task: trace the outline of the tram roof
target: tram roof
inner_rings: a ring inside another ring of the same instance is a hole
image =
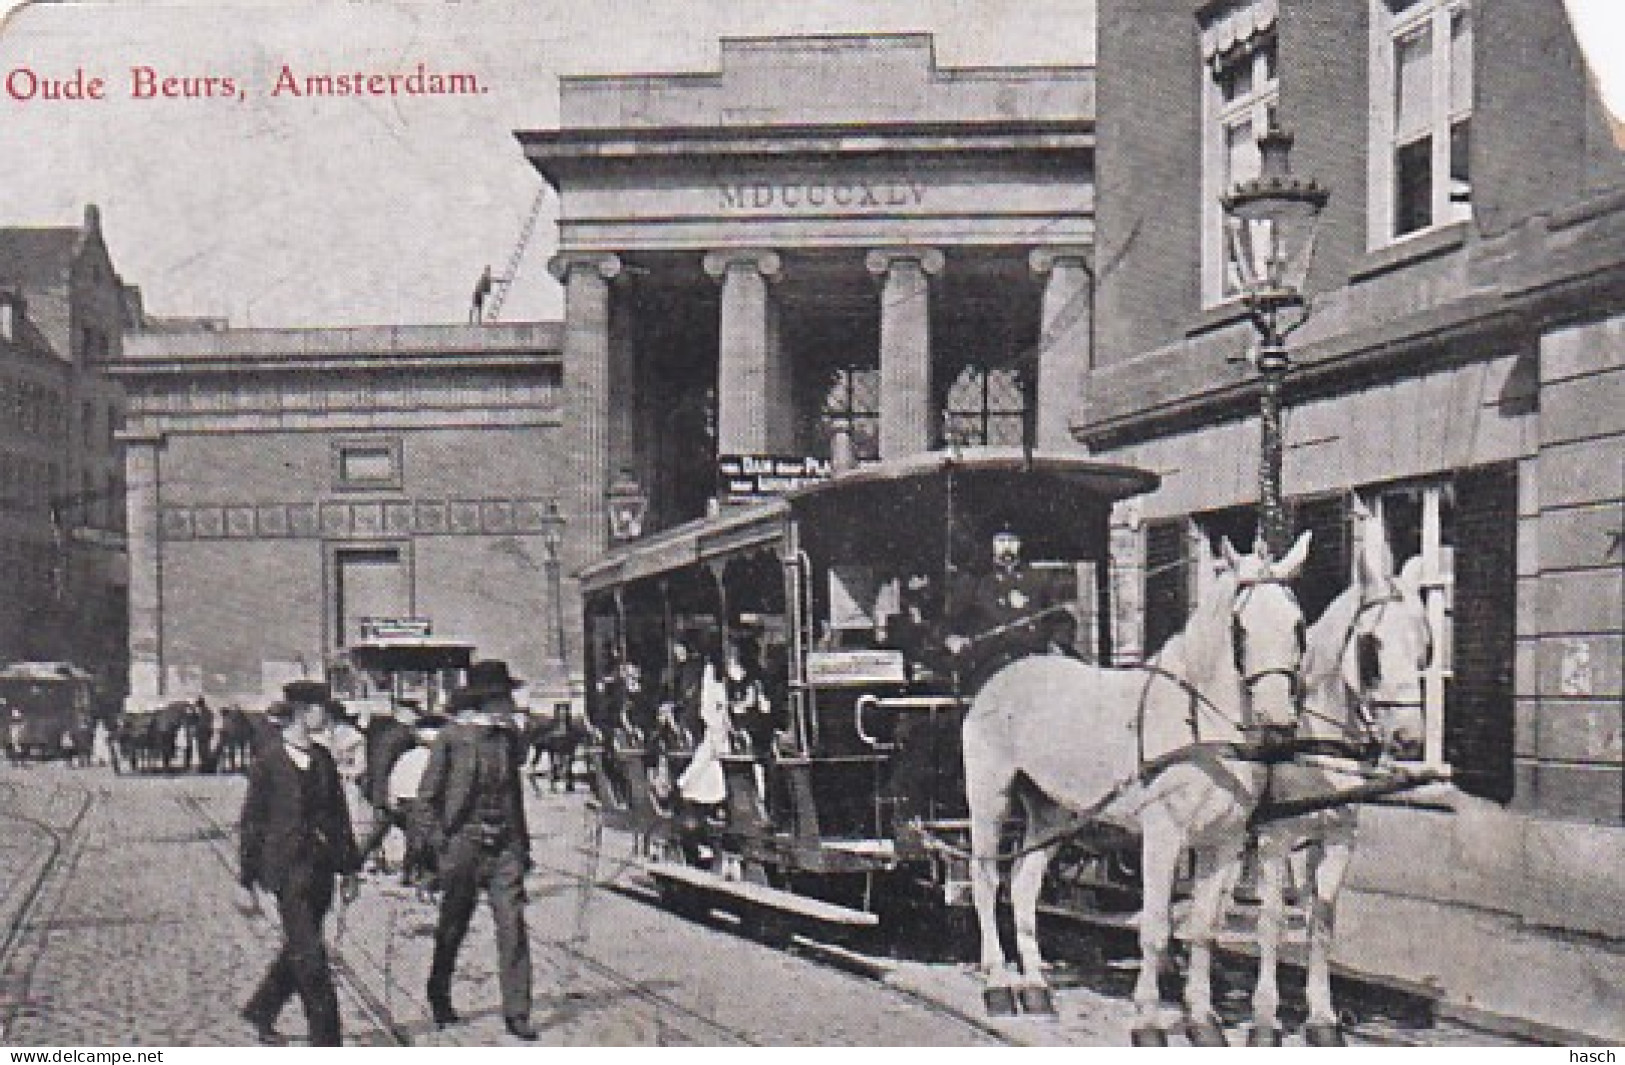
[[[1076,506],[1081,496],[1105,508],[1114,501],[1154,490],[1161,482],[1157,474],[1139,468],[1058,453],[995,446],[925,453],[863,466],[768,501],[727,510],[719,516],[699,519],[613,549],[578,572],[586,592],[678,569],[745,548],[775,544],[783,534],[785,518],[792,513],[818,521],[858,520],[861,515],[905,512],[915,514],[947,513],[950,491],[971,513],[990,514],[1012,509],[1046,517]]]
[[[58,662],[16,662],[0,667],[0,679],[14,679],[59,681],[64,680],[82,681],[93,680],[94,675],[70,663]]]
[[[472,642],[451,638],[425,637],[389,637],[354,643],[348,649],[350,659],[358,668],[381,671],[454,669],[468,667],[476,647]]]
[[[1106,503],[1151,491],[1160,485],[1160,477],[1152,472],[1122,464],[1108,463],[1064,453],[1028,450],[1017,447],[978,447],[920,453],[891,461],[867,465],[795,491],[787,496],[793,506],[808,500],[839,492],[843,500],[871,485],[888,492],[909,481],[927,487],[937,484],[945,486],[951,473],[957,486],[975,490],[980,481],[993,483],[995,487],[1008,485],[1012,474],[1020,474],[1047,489],[1087,493]]]

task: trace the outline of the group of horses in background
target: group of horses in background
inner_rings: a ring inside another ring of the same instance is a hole
[[[1194,855],[1189,907],[1183,929],[1189,950],[1183,1009],[1185,1033],[1194,1046],[1226,1046],[1225,1033],[1213,1006],[1210,971],[1214,945],[1251,836],[1256,843],[1260,969],[1249,1041],[1255,1045],[1281,1045],[1276,965],[1284,923],[1286,867],[1290,854],[1305,850],[1308,1019],[1303,1032],[1308,1045],[1343,1045],[1331,997],[1329,964],[1337,901],[1352,855],[1358,807],[1340,802],[1261,819],[1270,802],[1336,794],[1383,771],[1385,753],[1412,742],[1421,717],[1422,682],[1434,642],[1420,590],[1418,559],[1396,574],[1382,523],[1356,504],[1359,550],[1356,581],[1309,627],[1289,584],[1308,557],[1309,534],[1277,561],[1262,544],[1241,556],[1225,541],[1218,556],[1198,559],[1197,601],[1187,626],[1141,667],[1105,668],[1054,655],[1021,659],[999,672],[976,694],[964,725],[964,760],[970,816],[972,878],[989,1012],[1053,1012],[1037,938],[1037,905],[1046,865],[1062,843],[1091,823],[1127,828],[1140,836],[1143,903],[1137,926],[1142,954],[1135,993],[1135,1045],[1168,1044],[1159,984],[1173,935],[1176,876],[1187,855]],[[1009,865],[1018,970],[1008,969],[995,918],[1000,870]],[[1011,853],[1005,831],[1014,813],[1022,814],[1021,840]]]
[[[171,701],[148,713],[127,713],[119,720],[114,737],[122,763],[134,771],[167,773],[196,771],[206,773],[246,771],[252,760],[253,722],[245,711],[233,704],[216,711],[190,701]]]

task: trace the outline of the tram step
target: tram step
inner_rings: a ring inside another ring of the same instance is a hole
[[[879,924],[879,918],[874,914],[795,894],[763,885],[737,880],[726,879],[704,870],[669,862],[651,862],[646,867],[646,872],[657,881],[675,882],[705,893],[729,897],[751,906],[772,909],[821,923],[854,927],[873,927]]]

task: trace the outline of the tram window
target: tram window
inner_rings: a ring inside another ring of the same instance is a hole
[[[828,628],[832,637],[843,640],[840,634],[858,632],[872,636],[879,622],[899,609],[898,583],[894,580],[884,582],[873,566],[837,565],[829,569]]]

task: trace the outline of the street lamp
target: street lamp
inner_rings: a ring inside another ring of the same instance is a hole
[[[1283,448],[1281,397],[1284,380],[1291,367],[1285,341],[1308,319],[1308,303],[1303,292],[1321,212],[1330,194],[1312,179],[1299,179],[1290,173],[1289,156],[1293,137],[1273,123],[1258,141],[1261,158],[1260,176],[1237,184],[1221,201],[1224,210],[1230,259],[1238,271],[1243,303],[1260,340],[1254,362],[1261,376],[1260,533],[1274,558],[1288,551],[1290,536],[1281,487]]]
[[[561,676],[567,676],[564,607],[562,595],[562,575],[563,519],[555,502],[550,501],[547,506],[543,542],[546,558],[546,570],[549,582],[549,593],[553,606],[553,618],[555,657]]]

